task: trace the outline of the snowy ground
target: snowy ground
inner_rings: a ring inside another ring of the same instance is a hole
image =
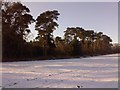
[[[31,61],[13,62],[6,62],[2,63],[2,69],[0,68],[2,75],[2,87],[5,88],[77,88],[77,86],[80,86],[80,88],[117,88],[118,86],[118,55],[116,54],[112,55],[108,55],[92,57],[84,58],[69,59],[55,60],[37,61]]]

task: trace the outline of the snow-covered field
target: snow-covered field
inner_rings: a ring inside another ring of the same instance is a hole
[[[117,88],[118,86],[118,55],[116,54],[112,54],[114,55],[109,55],[99,56],[84,58],[66,59],[51,60],[39,61],[31,61],[13,62],[6,62],[2,63],[2,69],[0,69],[2,74],[2,87],[7,88],[79,88],[77,87],[84,88]]]

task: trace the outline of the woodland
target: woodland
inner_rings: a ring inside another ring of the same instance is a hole
[[[30,13],[30,11],[28,7],[19,2],[11,2],[13,3],[8,2],[4,2],[3,4],[2,2],[2,11],[1,9],[2,15],[2,61],[12,61],[31,60],[41,60],[50,59],[67,58],[82,57],[100,55],[116,53],[120,53],[120,45],[118,44],[113,44],[111,38],[103,33],[104,32],[95,32],[95,30],[85,30],[84,28],[77,26],[79,27],[67,27],[65,31],[64,32],[64,37],[57,36],[55,37],[53,33],[59,26],[59,21],[58,23],[59,14],[60,16],[59,10],[53,10],[49,11],[49,10],[39,14],[39,15],[35,20],[33,17]],[[29,37],[28,36],[31,32],[29,25],[33,23],[35,23],[35,29],[38,33],[37,37],[34,39],[28,42]]]

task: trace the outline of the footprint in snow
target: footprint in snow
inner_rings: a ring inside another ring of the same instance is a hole
[[[38,78],[35,78],[31,79],[27,79],[27,81],[37,80],[36,79]]]
[[[11,85],[8,86],[12,86],[18,84],[16,81],[15,83],[14,83]]]
[[[77,85],[77,88],[83,88],[83,86],[81,86]]]
[[[49,76],[51,76],[50,74]]]

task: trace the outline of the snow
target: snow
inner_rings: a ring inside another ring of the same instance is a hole
[[[118,54],[114,54],[110,55],[107,55],[91,57],[83,58],[65,59],[52,60],[34,61],[30,61],[12,62],[6,62],[2,63],[2,68],[1,66],[0,71],[2,74],[2,85],[0,85],[4,88],[77,88],[77,86],[80,86],[80,88],[118,88]]]

